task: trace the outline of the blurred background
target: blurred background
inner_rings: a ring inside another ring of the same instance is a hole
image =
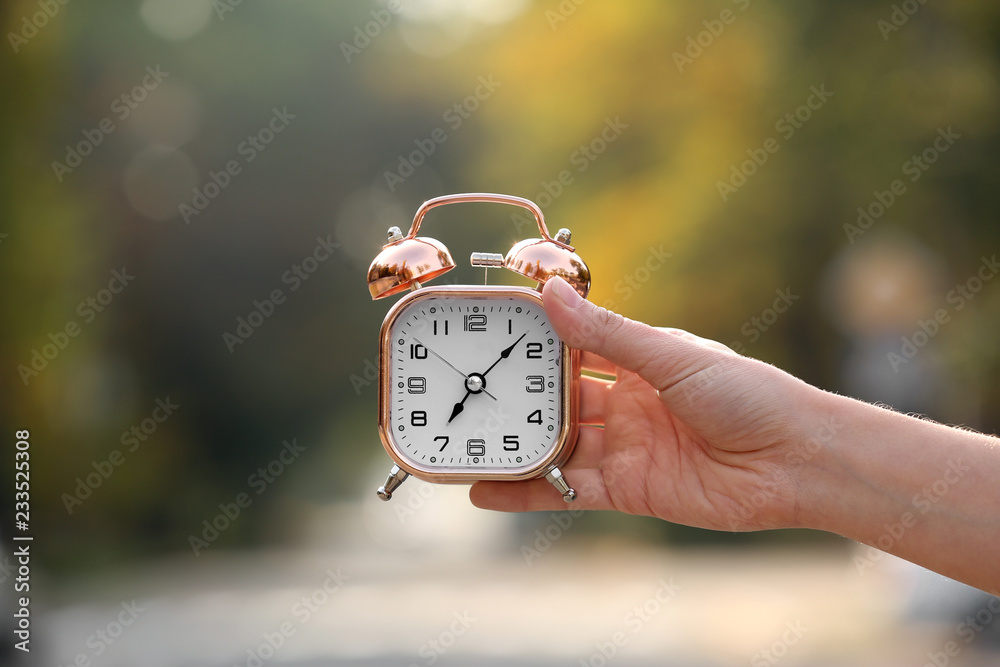
[[[983,0],[949,2],[462,0],[254,3],[237,0],[151,0],[96,3],[18,0],[0,5],[5,45],[0,50],[0,424],[8,442],[20,428],[31,431],[32,653],[24,657],[5,628],[0,661],[55,665],[606,665],[996,665],[999,601],[837,537],[800,530],[733,536],[604,513],[504,516],[472,509],[464,487],[435,487],[411,479],[388,505],[373,494],[390,466],[376,434],[377,333],[390,303],[370,301],[364,275],[391,224],[406,228],[420,202],[443,193],[493,191],[528,197],[543,207],[550,230],[567,227],[594,277],[590,300],[651,324],[682,327],[769,362],[824,388],[995,434],[1000,424],[1000,280],[995,280],[1000,208],[1000,5]],[[421,231],[446,243],[460,265],[443,282],[478,283],[482,276],[463,261],[473,251],[502,252],[538,231],[512,208],[481,205],[436,210]],[[2,466],[2,607],[8,620],[15,600],[13,443]]]

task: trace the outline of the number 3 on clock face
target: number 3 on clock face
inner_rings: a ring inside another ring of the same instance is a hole
[[[492,286],[472,287],[448,286],[416,290],[396,304],[386,317],[381,331],[380,360],[379,431],[385,449],[400,467],[411,474],[432,482],[469,482],[480,479],[525,479],[540,476],[568,460],[576,441],[580,353],[567,347],[555,334],[536,291],[525,288]]]

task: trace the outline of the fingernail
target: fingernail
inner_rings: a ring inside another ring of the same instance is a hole
[[[553,283],[552,290],[557,298],[570,308],[575,309],[582,305],[583,299],[579,293],[568,283],[559,277],[554,277],[549,281]]]

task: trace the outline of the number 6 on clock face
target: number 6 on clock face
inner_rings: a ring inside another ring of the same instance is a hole
[[[525,288],[492,286],[472,287],[449,286],[416,290],[397,303],[388,314],[382,326],[380,345],[379,433],[386,450],[402,470],[432,482],[469,482],[482,479],[525,479],[541,476],[568,460],[577,439],[579,352],[566,346],[555,334],[536,291]]]

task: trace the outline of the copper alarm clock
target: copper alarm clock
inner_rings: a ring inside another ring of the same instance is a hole
[[[551,276],[560,276],[586,298],[590,285],[590,270],[569,244],[570,231],[562,228],[554,238],[548,234],[541,209],[530,200],[502,194],[473,193],[442,196],[426,201],[418,209],[406,236],[397,227],[389,228],[388,242],[369,267],[368,284],[374,300],[405,293],[386,315],[380,332],[378,430],[383,445],[394,464],[384,485],[378,489],[379,498],[390,500],[393,492],[410,474],[432,483],[469,483],[479,480],[524,480],[545,476],[569,503],[577,496],[560,470],[572,453],[578,436],[580,352],[567,346],[555,332],[544,311],[539,290]],[[541,237],[520,241],[505,255],[473,252],[472,266],[504,267],[537,282],[537,288],[490,285],[454,285],[430,287],[425,284],[456,266],[448,249],[436,239],[416,236],[427,213],[435,207],[470,202],[510,204],[529,210],[536,220]]]

